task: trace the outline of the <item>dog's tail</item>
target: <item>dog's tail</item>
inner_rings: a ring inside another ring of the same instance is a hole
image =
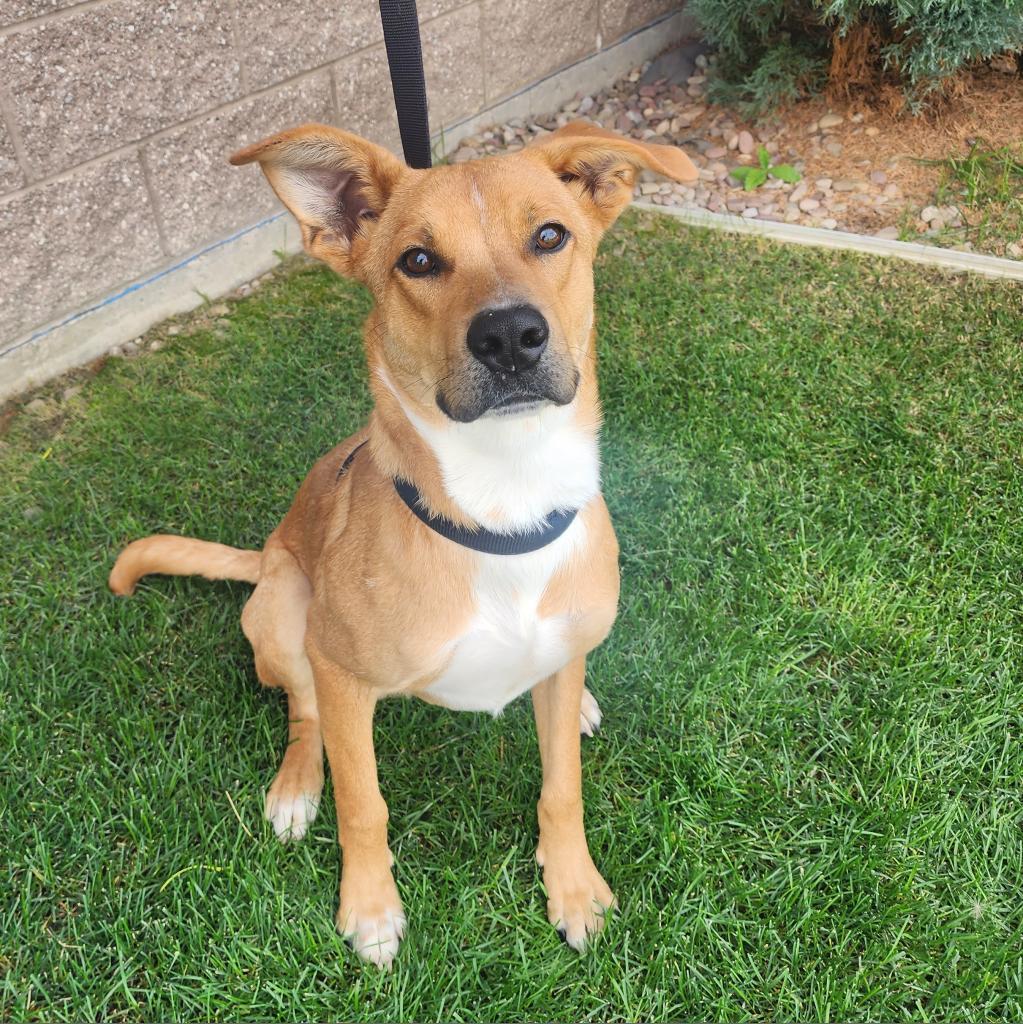
[[[261,551],[234,548],[216,543],[185,537],[157,534],[132,542],[119,555],[109,576],[109,587],[116,595],[127,596],[132,594],[139,579],[148,574],[154,573],[172,575],[201,575],[212,580],[229,579],[257,583],[260,576]]]

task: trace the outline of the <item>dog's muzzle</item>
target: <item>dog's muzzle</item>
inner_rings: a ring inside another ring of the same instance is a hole
[[[448,417],[461,422],[470,422],[487,413],[503,414],[520,413],[548,402],[563,406],[573,400],[578,385],[579,373],[567,357],[556,355],[549,346],[550,328],[544,315],[532,305],[484,309],[473,318],[467,331],[466,346],[471,359],[460,372],[453,375],[447,391],[437,391],[437,405]]]

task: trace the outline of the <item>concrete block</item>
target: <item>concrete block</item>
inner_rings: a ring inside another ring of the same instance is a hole
[[[153,212],[146,192],[143,173],[137,153],[133,152],[99,163],[0,203],[0,236],[9,241],[0,282],[0,338],[8,339],[35,325],[47,321],[158,265],[162,258]]]
[[[384,46],[380,45],[347,57],[333,65],[332,70],[335,84],[338,114],[337,123],[340,128],[361,135],[390,149],[399,155],[401,151],[392,91]]]
[[[485,0],[483,9],[484,25],[484,56],[487,72],[487,102],[491,103],[563,65],[573,62],[596,50],[598,31],[597,0],[560,0],[556,3],[537,3],[532,0]]]
[[[0,119],[0,195],[14,190],[24,185],[24,176],[18,163],[13,146],[13,141],[7,128],[2,119]]]
[[[660,17],[683,6],[676,0],[600,0],[600,23],[603,45],[607,45],[627,34],[641,28]]]
[[[433,18],[438,17],[465,5],[465,0],[417,0],[417,10],[420,22],[422,24]]]
[[[222,238],[279,208],[271,189],[256,165],[236,168],[227,164],[227,157],[236,150],[259,139],[307,121],[330,122],[334,119],[329,70],[326,69],[225,109],[205,119],[145,144],[143,152],[164,237],[171,255],[184,254],[218,238]]]
[[[90,5],[0,38],[0,78],[8,87],[15,124],[24,144],[30,178],[46,177],[141,138],[238,97],[240,68],[231,46],[230,6],[216,0],[191,0],[187,3],[157,4],[142,0],[114,0],[94,6]]]
[[[465,117],[481,109],[485,101],[481,12],[478,5],[471,5],[442,16],[424,25],[421,30],[425,74],[430,107],[431,127],[435,129]]]
[[[383,40],[377,4],[366,0],[243,0],[237,22],[237,38],[248,87],[255,89],[289,78],[305,70],[316,68]]]

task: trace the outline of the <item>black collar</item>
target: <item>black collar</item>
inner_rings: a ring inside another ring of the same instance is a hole
[[[421,494],[413,484],[404,480],[394,479],[395,489],[410,510],[428,527],[447,539],[476,551],[489,554],[504,555],[522,554],[536,551],[552,543],[566,531],[576,517],[577,510],[565,511],[555,510],[546,517],[546,525],[533,530],[508,533],[499,533],[480,526],[473,528],[461,526],[444,517],[430,515],[421,505]]]

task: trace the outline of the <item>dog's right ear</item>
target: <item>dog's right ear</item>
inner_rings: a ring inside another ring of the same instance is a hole
[[[367,225],[381,213],[406,166],[387,150],[358,136],[321,124],[307,124],[256,143],[233,154],[229,159],[232,165],[242,165],[257,161],[277,195],[299,222],[306,251],[342,274],[353,275],[360,241],[365,240]]]

